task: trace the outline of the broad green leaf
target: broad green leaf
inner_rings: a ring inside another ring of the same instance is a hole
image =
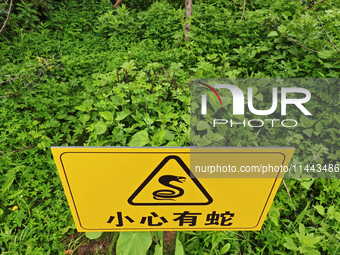
[[[163,255],[163,250],[161,246],[157,244],[155,246],[155,250],[154,255]]]
[[[303,133],[307,135],[308,137],[312,137],[311,136],[313,132],[313,129],[306,129],[302,131],[304,132]]]
[[[74,108],[81,111],[85,111],[87,112],[91,110],[92,110],[92,105],[94,102],[95,101],[91,99],[89,100],[84,101],[82,105],[76,107]]]
[[[188,114],[184,114],[186,115],[182,115],[181,117],[187,125],[190,125],[190,115]]]
[[[278,33],[275,31],[271,31],[268,35],[267,37],[271,37],[278,36]]]
[[[94,128],[94,132],[97,136],[98,135],[105,133],[107,129],[107,125],[102,121],[99,121],[95,124]]]
[[[199,121],[197,125],[197,130],[207,130],[205,129],[210,128],[209,124],[207,122],[203,121]]]
[[[309,128],[313,126],[315,124],[316,120],[312,120],[312,119],[304,115],[303,114],[300,118],[300,122],[302,123],[300,123],[302,127]]]
[[[335,208],[333,205],[329,207],[327,211],[327,215],[331,218],[329,219],[333,219],[333,217],[335,212]]]
[[[145,255],[150,246],[152,242],[152,240],[150,232],[120,232],[120,235],[117,242],[116,251],[117,255]]]
[[[79,119],[82,124],[85,125],[86,123],[90,118],[90,116],[86,114],[82,114],[84,115],[81,115]]]
[[[287,29],[287,27],[283,25],[280,25],[278,28],[279,31],[283,33],[285,33]]]
[[[99,112],[100,115],[106,120],[112,122],[113,120],[113,115],[112,113],[108,111],[103,111],[105,112]]]
[[[318,132],[322,131],[323,127],[322,123],[320,122],[318,122],[315,126],[316,131]]]
[[[315,205],[317,206],[313,206],[317,211],[320,215],[324,216],[325,214],[325,208],[321,205]]]
[[[175,255],[184,255],[184,251],[182,243],[181,244],[180,240],[176,239]]]
[[[226,138],[226,137],[223,136],[217,133],[214,133],[213,138],[214,141],[220,141]]]
[[[49,126],[52,127],[59,127],[60,125],[59,121],[52,119],[49,121]]]
[[[260,93],[256,95],[255,98],[260,101],[263,102],[263,95]]]
[[[122,95],[117,95],[113,96],[110,98],[114,105],[119,106],[117,105],[122,105],[124,102],[124,96]]]
[[[340,212],[335,212],[334,214],[334,218],[339,222],[340,222]]]
[[[287,242],[283,244],[286,248],[291,250],[294,251],[299,251],[299,249],[294,242],[290,237],[285,237],[286,241]]]
[[[87,109],[85,105],[83,104],[79,106],[74,107],[76,108],[75,109],[82,111],[86,111]]]
[[[301,187],[302,185],[305,189],[309,190],[309,189],[314,182],[314,179],[313,179],[309,181],[302,181],[301,183]]]
[[[117,121],[123,120],[124,119],[129,115],[130,115],[131,112],[129,110],[125,110],[121,112],[117,115],[116,120]]]
[[[336,51],[323,50],[321,51],[319,51],[318,54],[319,57],[324,59],[328,59],[332,58],[335,52]]]
[[[303,136],[300,134],[295,134],[294,137],[298,139],[303,139]]]
[[[85,235],[86,237],[92,240],[93,239],[97,239],[101,236],[102,232],[86,232]]]
[[[327,157],[327,159],[330,159],[337,160],[337,157],[334,153],[330,153]]]
[[[309,118],[304,115],[303,114],[300,118],[300,122],[303,123],[305,123],[309,121]]]
[[[170,131],[168,130],[166,130],[166,132],[163,138],[165,139],[163,140],[166,140],[171,141],[175,139],[175,135]]]
[[[200,139],[199,144],[200,147],[204,147],[211,144],[212,143],[211,139],[209,139],[207,135],[205,135]]]
[[[148,133],[144,130],[142,130],[133,135],[131,140],[128,145],[132,147],[140,147],[144,146],[149,143],[150,143],[149,136],[148,138]]]
[[[162,130],[158,132],[152,136],[152,140],[155,144],[155,146],[159,146],[163,143],[164,135],[166,134],[166,130]]]

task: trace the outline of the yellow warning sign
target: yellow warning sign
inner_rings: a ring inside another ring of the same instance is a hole
[[[79,232],[100,231],[134,231],[167,230],[177,231],[190,230],[260,230],[285,172],[295,148],[225,148],[203,149],[177,148],[73,147],[51,147],[52,151],[70,208],[77,228]]]

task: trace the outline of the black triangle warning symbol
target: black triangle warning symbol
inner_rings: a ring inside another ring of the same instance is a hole
[[[136,190],[128,199],[128,204],[136,206],[153,206],[176,205],[208,205],[212,203],[213,199],[201,184],[194,176],[193,174],[181,158],[175,155],[171,155],[164,158],[162,161]],[[193,175],[193,178],[189,177]]]

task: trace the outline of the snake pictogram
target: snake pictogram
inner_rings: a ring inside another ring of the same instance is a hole
[[[177,190],[178,192],[168,189],[156,190],[158,191],[153,192],[153,198],[157,200],[176,200],[172,198],[176,198],[179,197],[184,194],[184,190],[183,189],[173,185],[169,183],[172,182],[176,182],[183,183],[186,179],[185,177],[170,175],[164,175],[160,177],[158,181],[163,185],[170,188]]]

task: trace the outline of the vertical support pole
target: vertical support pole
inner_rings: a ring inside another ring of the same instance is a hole
[[[164,231],[163,235],[164,241],[164,247],[163,254],[166,255],[175,255],[176,239],[177,232],[175,231]]]

